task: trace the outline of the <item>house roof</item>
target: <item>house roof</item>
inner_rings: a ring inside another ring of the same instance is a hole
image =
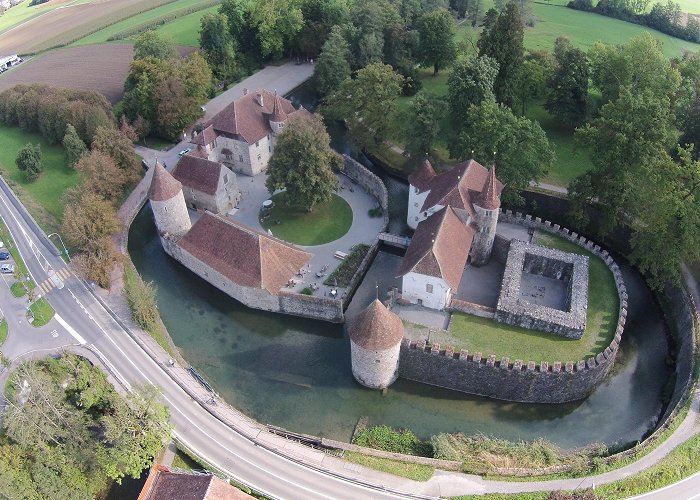
[[[399,277],[411,272],[441,278],[454,290],[458,288],[468,257],[476,230],[472,225],[466,226],[449,204],[423,221],[419,223],[399,269]]]
[[[205,146],[213,143],[217,136],[216,132],[215,132],[213,127],[210,125],[201,130],[203,131],[197,135],[191,142],[194,144],[201,146]]]
[[[165,466],[157,464],[152,468],[137,500],[170,500],[174,499],[183,500],[245,500],[253,498],[209,473],[194,473],[171,469]]]
[[[428,187],[431,179],[437,175],[430,161],[426,159],[421,163],[417,169],[408,176],[408,180],[411,185],[417,187],[422,191]]]
[[[267,90],[259,90],[247,94],[231,103],[213,117],[209,123],[217,134],[232,137],[237,136],[249,144],[255,143],[271,132],[270,121],[276,101],[279,101],[278,118],[282,114],[291,115],[298,112],[289,100],[275,95]],[[259,100],[262,96],[262,106]]]
[[[153,173],[151,184],[148,195],[150,200],[155,201],[164,201],[169,200],[176,196],[182,189],[182,184],[177,180],[158,162],[156,162]]]
[[[206,150],[200,145],[196,145],[198,146],[191,151],[186,155],[193,156],[200,158],[208,159],[209,156]]]
[[[367,350],[378,351],[387,349],[400,343],[404,334],[404,327],[400,318],[394,313],[390,311],[376,298],[369,306],[355,316],[347,320],[347,331],[352,341],[357,345]]]
[[[179,241],[179,245],[192,255],[241,286],[266,289],[270,294],[277,294],[280,290],[311,258],[311,254],[273,237],[260,233],[245,225],[222,216],[205,212],[203,216],[195,223],[187,234]]]
[[[421,210],[426,210],[436,205],[449,205],[457,209],[466,210],[474,216],[473,203],[484,188],[490,172],[473,159],[466,162],[459,163],[447,171],[433,177],[426,188],[430,190]],[[504,185],[495,178],[494,191],[499,197]]]
[[[219,186],[219,182],[223,166],[217,162],[191,155],[184,155],[177,163],[172,173],[173,177],[186,187],[211,195],[215,195]]]
[[[284,110],[283,102],[282,104],[281,100],[281,96],[275,95],[272,113],[269,119],[274,122],[282,122],[287,119],[287,114]]]
[[[480,194],[475,201],[478,206],[488,210],[494,210],[501,207],[500,194],[503,187],[502,183],[499,190],[500,183],[497,179],[495,173],[495,164],[489,171],[485,184]]]

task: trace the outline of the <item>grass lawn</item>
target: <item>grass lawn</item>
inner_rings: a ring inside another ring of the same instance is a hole
[[[350,452],[345,452],[343,458],[349,461],[369,468],[403,477],[417,481],[427,481],[433,476],[434,470],[432,467],[425,465],[408,463],[399,461],[369,456],[358,453]]]
[[[26,290],[24,286],[20,281],[13,283],[10,288],[11,292],[13,296],[18,298],[23,296],[26,294]]]
[[[307,212],[305,208],[290,204],[286,198],[286,193],[278,193],[272,197],[275,205],[269,212],[269,216],[261,222],[263,228],[272,232],[274,236],[283,240],[300,245],[309,246],[324,244],[335,240],[346,234],[352,225],[353,217],[352,209],[346,201],[339,196],[334,194],[329,202],[317,204],[311,212]]]
[[[0,346],[2,346],[6,340],[7,339],[8,331],[8,325],[7,320],[3,318],[0,322]]]
[[[578,340],[567,339],[548,333],[534,331],[502,324],[492,320],[459,313],[453,314],[450,332],[455,338],[455,347],[466,349],[473,353],[480,352],[486,356],[493,354],[498,358],[508,355],[511,360],[520,359],[524,361],[550,361],[576,361],[590,357],[604,350],[614,338],[619,302],[613,276],[603,261],[580,247],[566,240],[552,235],[540,233],[536,240],[538,244],[565,251],[589,256],[589,283],[587,325],[583,337]]]
[[[57,229],[63,214],[63,207],[62,196],[66,189],[76,186],[79,180],[77,172],[66,164],[63,149],[60,145],[51,145],[40,135],[28,132],[16,127],[9,127],[0,125],[0,171],[5,178],[43,228],[53,230]],[[38,179],[32,183],[25,181],[23,175],[16,166],[15,159],[18,151],[29,142],[41,144],[42,158],[44,170]]]
[[[204,470],[204,467],[185,453],[178,449],[175,454],[172,464],[172,466],[179,469],[188,470]]]
[[[45,325],[54,317],[55,312],[53,308],[43,296],[31,304],[29,308],[35,318],[32,324],[35,327],[40,327]]]
[[[173,39],[177,45],[199,47],[199,31],[201,23],[201,18],[208,13],[215,13],[218,9],[218,5],[207,9],[183,16],[175,21],[165,24],[157,29],[158,32]]]

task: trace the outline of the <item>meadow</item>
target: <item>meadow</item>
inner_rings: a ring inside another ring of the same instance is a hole
[[[214,13],[218,10],[218,6],[216,6],[186,15],[175,21],[165,24],[157,29],[158,32],[169,37],[174,40],[176,44],[186,46],[199,47],[199,33],[201,18],[208,13]]]

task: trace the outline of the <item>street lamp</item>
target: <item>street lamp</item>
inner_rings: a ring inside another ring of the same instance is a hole
[[[68,259],[69,262],[71,262],[71,259],[68,251],[62,239],[58,233],[52,233],[47,236],[49,239],[54,235],[58,237],[60,242],[63,247],[65,254]]]

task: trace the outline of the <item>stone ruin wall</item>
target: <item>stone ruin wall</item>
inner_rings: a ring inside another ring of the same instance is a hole
[[[377,199],[383,211],[384,229],[389,225],[389,200],[388,191],[385,185],[381,179],[361,164],[347,155],[343,155],[343,174],[356,183]]]
[[[603,260],[614,275],[619,299],[619,313],[614,339],[602,352],[593,357],[576,361],[554,361],[512,360],[507,357],[498,358],[493,354],[458,352],[451,346],[443,348],[436,344],[428,347],[425,342],[411,343],[406,338],[402,344],[399,371],[399,377],[462,392],[504,400],[534,403],[561,403],[579,400],[589,396],[606,377],[612,368],[621,340],[627,315],[628,297],[621,271],[608,252],[596,244],[570,230],[532,216],[506,210],[499,216],[499,221],[513,223],[535,228],[560,236],[588,250]]]

